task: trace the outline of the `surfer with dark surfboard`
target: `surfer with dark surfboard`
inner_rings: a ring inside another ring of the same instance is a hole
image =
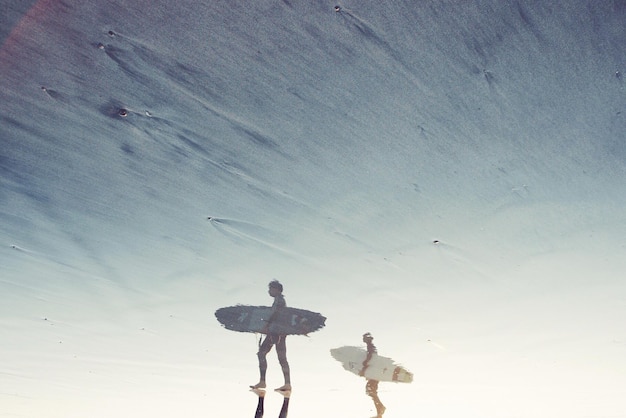
[[[282,294],[283,288],[282,284],[277,280],[272,280],[268,286],[268,294],[275,299],[271,308],[271,314],[264,327],[263,331],[266,335],[260,346],[257,354],[259,362],[260,379],[258,383],[250,386],[253,389],[262,389],[266,387],[266,380],[267,361],[266,357],[273,345],[276,345],[276,350],[279,362],[281,366],[284,378],[284,385],[274,390],[283,392],[291,390],[289,365],[287,360],[286,351],[286,335],[282,335],[269,333],[270,324],[277,316],[281,309],[286,308],[285,298]]]
[[[379,380],[368,379],[366,385],[366,394],[372,398],[377,412],[377,417],[382,417],[386,409],[378,397],[378,388]],[[373,336],[368,332],[363,335],[363,341],[367,347],[367,354],[366,359],[362,362],[363,367],[360,372],[360,376],[365,376],[365,370],[369,367],[369,363],[375,353],[377,355],[377,350],[373,342]]]

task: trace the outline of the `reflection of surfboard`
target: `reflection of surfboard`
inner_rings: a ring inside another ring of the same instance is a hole
[[[373,355],[365,371],[364,378],[381,381],[409,383],[413,381],[413,374],[395,363],[392,359],[374,354]],[[358,375],[363,368],[363,363],[367,357],[367,352],[364,348],[349,346],[344,346],[339,348],[331,349],[331,355],[337,360],[341,362],[344,369]]]
[[[271,308],[266,306],[258,306],[238,305],[218,309],[215,313],[217,320],[227,329],[240,332],[251,332],[258,333],[262,332],[271,313]],[[310,333],[320,329],[325,325],[325,317],[318,313],[302,309],[286,307],[281,309],[271,323],[269,328],[268,333],[272,334],[287,335],[302,335]]]

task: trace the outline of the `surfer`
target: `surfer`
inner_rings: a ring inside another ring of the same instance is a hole
[[[372,398],[376,409],[378,418],[382,417],[386,409],[380,400],[377,393],[379,381],[372,379],[367,379],[366,388],[366,394]],[[365,377],[365,370],[369,367],[369,363],[373,356],[378,353],[373,341],[373,336],[368,332],[363,335],[363,341],[367,347],[367,353],[366,358],[363,362],[363,367],[360,372],[359,375]]]
[[[268,286],[268,294],[275,299],[272,305],[272,311],[269,318],[266,323],[262,332],[266,334],[257,354],[259,362],[260,380],[257,384],[250,386],[253,389],[261,389],[267,387],[265,382],[267,366],[266,356],[274,345],[276,345],[276,350],[279,362],[281,366],[284,378],[284,385],[274,390],[283,392],[291,390],[289,365],[287,360],[286,351],[286,335],[282,335],[269,333],[270,324],[276,317],[281,309],[285,308],[286,304],[284,296],[282,295],[283,287],[279,281],[273,279]]]

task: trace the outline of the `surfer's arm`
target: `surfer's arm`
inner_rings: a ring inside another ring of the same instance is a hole
[[[269,330],[270,325],[274,319],[276,315],[276,312],[274,308],[272,308],[272,311],[270,315],[267,320],[266,320],[262,330],[262,333],[267,333]]]
[[[364,376],[365,370],[369,367],[369,363],[372,358],[374,353],[376,352],[376,348],[371,343],[367,343],[367,354],[365,359],[362,363],[363,367],[360,372],[360,376]]]
[[[274,320],[278,314],[278,310],[284,305],[284,298],[282,302],[282,304],[280,300],[276,301],[276,299],[272,305],[272,310],[263,327],[263,333],[267,333],[268,330],[269,332],[270,325]]]
[[[368,366],[364,361],[363,365],[364,364],[363,368],[360,370],[359,374],[360,376],[364,376],[365,372],[365,371],[368,367]]]
[[[284,299],[280,298],[281,299],[275,298],[275,301],[271,308],[271,312],[269,317],[268,318],[265,322],[265,324],[263,328],[263,332],[266,333],[269,329],[270,325],[277,316],[279,311],[282,307],[286,306]]]
[[[371,359],[373,354],[372,352],[368,350],[366,358],[362,363],[363,367],[359,373],[360,376],[364,376],[365,371],[369,366],[369,362]]]
[[[269,317],[267,320],[268,325],[270,323],[276,318],[278,311],[278,307],[273,306],[271,310],[271,312]]]
[[[269,330],[270,325],[274,319],[276,315],[276,310],[273,306],[269,318],[263,322],[265,322],[262,331],[262,333],[267,333]]]

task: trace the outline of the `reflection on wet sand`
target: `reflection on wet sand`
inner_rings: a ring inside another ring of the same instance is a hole
[[[373,336],[369,333],[363,334],[363,342],[366,344],[366,348],[346,346],[338,348],[331,349],[331,354],[336,360],[340,361],[345,369],[366,379],[366,394],[372,398],[376,411],[376,418],[382,418],[386,408],[378,396],[378,386],[380,381],[410,383],[413,379],[412,373],[395,363],[392,359],[378,355],[376,347],[373,343]]]
[[[258,401],[257,406],[255,412],[254,418],[262,418],[264,415],[264,403],[266,391],[262,389],[251,389],[258,397]],[[287,418],[290,399],[291,391],[282,391],[276,390],[276,392],[284,396],[283,402],[278,418]]]

